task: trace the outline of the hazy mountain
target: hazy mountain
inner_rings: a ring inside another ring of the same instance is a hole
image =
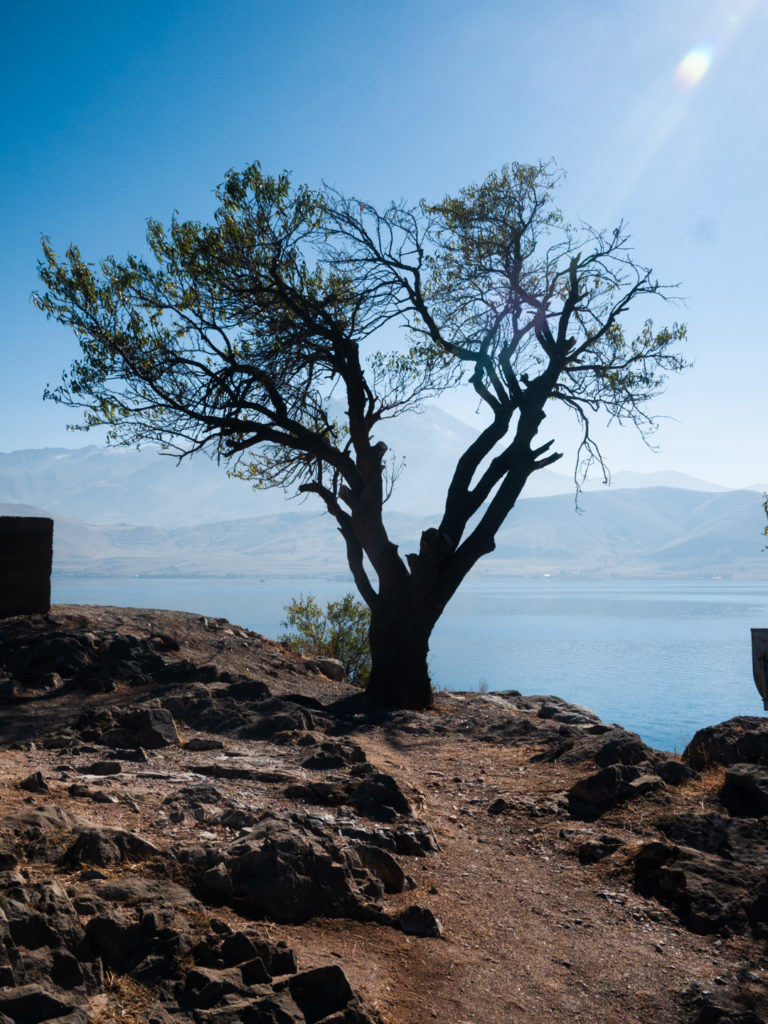
[[[762,551],[760,496],[748,491],[705,493],[666,487],[588,493],[582,496],[582,513],[575,512],[572,495],[522,499],[497,537],[497,550],[479,564],[478,573],[522,575],[547,573],[594,576],[619,575],[680,577],[707,576],[768,579],[768,554]],[[192,526],[158,527],[127,525],[92,525],[54,514],[54,571],[61,574],[96,575],[325,576],[346,575],[343,547],[332,521],[323,513],[295,512]],[[435,519],[392,512],[388,519],[391,534],[403,552],[417,550],[419,534]],[[0,514],[42,514],[35,507],[0,503]]]
[[[297,513],[313,512],[320,506],[311,498],[288,502],[280,491],[254,491],[246,482],[228,479],[224,468],[202,455],[180,462],[153,449],[103,448],[91,446],[77,449],[23,450],[0,454],[0,501],[44,507],[52,513],[102,525],[124,523],[152,526],[179,526],[265,516],[286,512]],[[409,414],[378,425],[375,438],[386,442],[401,473],[389,505],[389,510],[418,515],[435,514],[441,506],[457,457],[476,435],[475,429],[432,405],[419,414]],[[664,486],[701,491],[723,491],[722,487],[677,473],[663,472],[647,474],[619,472],[613,478],[611,490]],[[574,494],[574,482],[568,474],[545,469],[532,475],[524,494],[529,498]],[[606,490],[599,480],[589,482],[584,490]]]
[[[721,485],[701,480],[684,473],[669,471],[657,471],[646,473],[630,471],[619,471],[611,476],[610,489],[614,490],[656,487],[664,487],[705,492],[723,492],[731,489]],[[588,480],[583,490],[606,490],[605,486],[600,479]]]

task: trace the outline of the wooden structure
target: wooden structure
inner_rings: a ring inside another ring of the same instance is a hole
[[[752,644],[753,674],[756,686],[763,700],[764,709],[768,710],[768,628],[751,628]]]
[[[50,610],[53,537],[53,519],[40,517],[0,516],[0,618],[23,614],[46,613]]]

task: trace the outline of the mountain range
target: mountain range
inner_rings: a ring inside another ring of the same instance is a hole
[[[20,450],[0,454],[0,501],[46,508],[51,514],[66,516],[99,525],[118,524],[181,526],[265,516],[291,511],[314,511],[318,506],[308,499],[288,503],[280,491],[255,491],[247,482],[228,478],[224,467],[201,455],[180,462],[153,449],[103,448],[92,445],[77,449],[56,448]],[[408,414],[381,425],[381,433],[401,470],[388,509],[414,515],[437,514],[457,456],[477,434],[472,427],[432,405],[419,414]],[[651,473],[616,472],[610,491],[662,486],[707,492],[725,492],[727,488],[680,473],[664,472]],[[574,482],[570,475],[545,468],[531,476],[524,493],[526,498],[574,494]],[[588,481],[584,491],[606,491],[600,480]]]
[[[0,454],[0,515],[46,514],[55,518],[55,573],[76,575],[219,576],[346,575],[343,548],[332,521],[309,500],[288,502],[280,492],[255,491],[244,481],[228,479],[223,467],[201,456],[180,462],[151,450],[87,448],[76,449],[29,449]],[[566,475],[544,469],[535,474],[498,536],[496,551],[479,566],[477,572],[499,574],[635,575],[639,576],[768,578],[768,554],[762,551],[762,515],[759,489],[734,491],[678,473],[616,473],[610,488],[589,484],[576,507],[573,480]],[[417,550],[420,531],[434,524],[457,454],[475,435],[471,427],[432,406],[421,413],[387,423],[386,439],[395,456],[407,450],[408,456],[386,512],[389,531],[404,552]]]
[[[496,551],[481,563],[480,572],[497,575],[558,574],[597,576],[721,577],[768,579],[768,554],[763,553],[759,496],[749,491],[707,493],[671,488],[647,488],[583,494],[579,513],[571,495],[521,499],[498,534]],[[147,576],[346,576],[343,546],[330,518],[322,513],[289,512],[272,515],[185,526],[95,525],[54,513],[54,572],[64,575]],[[404,552],[417,550],[421,530],[435,523],[434,518],[392,512],[387,520],[391,534]],[[50,514],[48,509],[0,502],[0,515]]]

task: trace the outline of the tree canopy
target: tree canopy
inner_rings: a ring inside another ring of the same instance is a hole
[[[635,261],[623,224],[608,232],[568,224],[553,202],[561,174],[549,164],[512,164],[436,204],[395,202],[382,209],[333,189],[292,185],[288,175],[268,176],[256,164],[225,175],[212,223],[149,221],[147,239],[151,257],[88,263],[73,244],[60,259],[47,238],[39,273],[45,288],[34,300],[48,315],[76,330],[82,354],[47,397],[84,410],[83,429],[105,424],[112,444],[154,443],[182,457],[204,450],[256,485],[316,495],[338,524],[356,586],[371,611],[372,670],[369,694],[381,703],[423,707],[431,700],[426,657],[430,632],[449,599],[477,560],[494,549],[494,538],[532,473],[560,458],[551,440],[535,441],[552,400],[572,410],[580,425],[579,470],[602,458],[589,426],[595,412],[634,425],[646,436],[655,426],[647,405],[662,389],[669,374],[683,369],[684,325],[657,328],[650,319],[628,334],[624,314],[643,297],[668,297],[650,269]],[[472,388],[487,417],[477,437],[458,457],[439,522],[422,535],[419,552],[402,557],[384,525],[384,505],[395,481],[397,464],[387,450],[385,421],[459,385]]]

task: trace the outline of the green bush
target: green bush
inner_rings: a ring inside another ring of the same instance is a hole
[[[324,612],[312,595],[302,596],[283,607],[287,617],[280,624],[287,631],[277,638],[292,651],[311,657],[316,656],[333,657],[343,662],[350,683],[364,688],[368,684],[371,668],[371,658],[368,637],[370,614],[368,607],[348,592],[340,600],[329,602]]]

